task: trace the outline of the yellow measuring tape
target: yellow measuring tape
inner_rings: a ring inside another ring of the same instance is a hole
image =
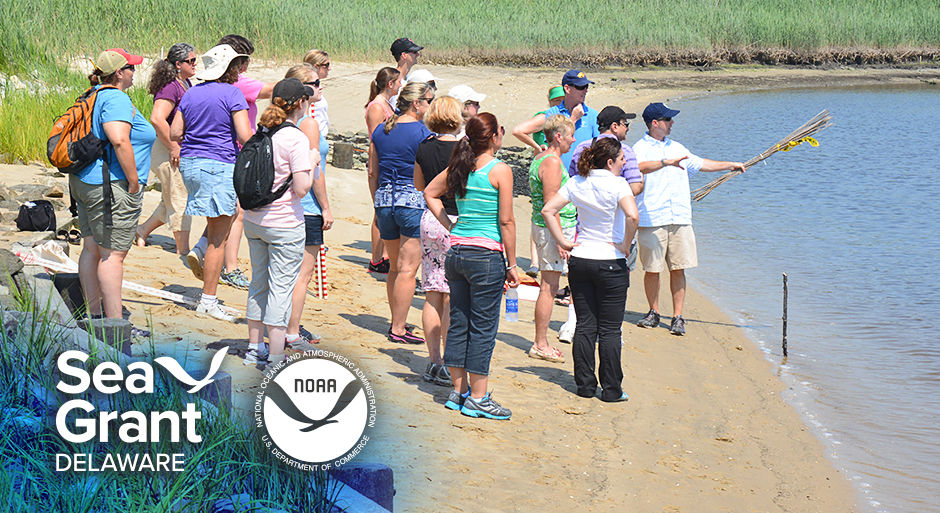
[[[791,141],[781,147],[778,143],[777,150],[786,152],[799,145],[804,142],[808,142],[812,147],[818,147],[819,145],[818,141],[811,137],[807,136],[798,140]]]

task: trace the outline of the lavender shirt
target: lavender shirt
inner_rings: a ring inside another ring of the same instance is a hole
[[[154,95],[154,101],[161,99],[167,100],[173,104],[173,108],[167,118],[167,123],[171,125],[174,119],[180,103],[181,99],[188,88],[191,87],[191,83],[187,78],[186,83],[186,88],[181,84],[179,80],[174,80],[167,84]]]
[[[632,148],[621,140],[620,142],[624,153],[625,163],[621,171],[621,176],[629,183],[643,182],[643,177],[639,170],[636,156]],[[593,139],[588,139],[577,146],[572,153],[572,157],[568,172],[571,177],[578,175],[577,166],[581,153],[593,143]],[[617,138],[612,134],[600,134],[598,138]]]
[[[206,82],[190,88],[183,96],[179,106],[186,124],[186,128],[181,151],[181,158],[206,158],[226,163],[234,164],[238,152],[237,137],[233,119],[233,113],[249,109],[243,93],[233,85],[217,82]]]

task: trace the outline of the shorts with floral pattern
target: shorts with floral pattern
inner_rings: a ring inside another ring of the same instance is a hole
[[[445,256],[450,247],[450,234],[440,223],[430,211],[425,209],[422,216],[420,234],[422,252],[421,257],[422,277],[421,282],[424,290],[446,293],[451,292],[446,278],[444,266]],[[449,216],[452,222],[456,221],[456,216]]]

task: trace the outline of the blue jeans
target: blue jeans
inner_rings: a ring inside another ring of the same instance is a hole
[[[505,261],[501,252],[472,246],[455,245],[451,247],[445,258],[445,272],[450,288],[450,324],[447,334],[447,342],[443,358],[445,366],[465,369],[469,374],[488,375],[499,323],[501,301],[506,273]]]
[[[621,364],[621,328],[629,280],[629,273],[625,259],[613,260],[597,260],[572,257],[568,260],[568,279],[575,308],[577,323],[572,345],[572,354],[574,362],[574,374],[578,396],[591,397],[595,394],[598,382],[595,372],[599,373],[602,390],[601,401],[617,401],[623,393],[621,386],[623,375]],[[595,341],[600,361],[599,370],[595,365]]]

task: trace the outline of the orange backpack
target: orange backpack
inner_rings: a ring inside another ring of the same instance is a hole
[[[96,137],[92,130],[93,111],[98,92],[107,89],[117,89],[113,86],[106,85],[98,88],[90,88],[77,98],[74,104],[61,116],[55,122],[47,142],[47,154],[51,163],[63,173],[69,174],[78,172],[86,167],[102,156],[108,141]]]

